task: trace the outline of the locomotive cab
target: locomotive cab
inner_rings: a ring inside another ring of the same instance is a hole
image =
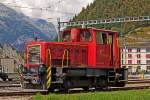
[[[87,45],[88,47],[88,52],[87,56],[88,56],[87,60],[88,60],[87,64],[88,66],[97,67],[95,68],[100,67],[100,68],[108,66],[108,68],[114,67],[119,68],[120,66],[120,61],[119,57],[120,55],[118,43],[117,36],[117,32],[113,32],[109,30],[96,29],[86,28],[81,30],[80,28],[72,28],[74,29],[64,31],[62,34],[62,42],[66,43],[67,44],[77,44],[81,46],[83,45]]]
[[[62,31],[61,37],[62,35],[62,40],[61,38],[62,42],[81,42],[79,43],[88,42],[92,42],[92,38],[93,38],[91,31],[88,29],[83,29],[83,30],[76,28],[73,29],[64,31],[63,33]]]
[[[88,28],[83,29],[79,28],[73,28],[63,31],[61,34],[61,42],[53,42],[33,41],[30,43],[26,44],[26,72],[24,72],[24,86],[27,87],[27,85],[31,87],[52,90],[57,89],[82,88],[85,89],[96,87],[94,88],[103,88],[111,85],[112,86],[124,86],[126,81],[127,81],[127,70],[123,68],[120,67],[120,55],[118,43],[117,38],[117,32],[112,32],[114,31],[107,30]]]

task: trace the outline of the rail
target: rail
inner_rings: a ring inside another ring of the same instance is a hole
[[[102,90],[98,90],[94,88],[91,88],[91,89],[87,91],[83,91],[83,90],[78,88],[74,89],[70,89],[69,91],[55,91],[56,94],[67,93],[67,94],[70,93],[68,94],[79,93],[91,92],[96,91],[118,91],[133,90],[139,90],[146,89],[150,89],[150,84],[148,85],[144,85],[138,86],[140,85],[136,85],[132,84],[134,85],[129,86],[131,85],[127,85],[126,87],[111,87],[105,88]],[[28,89],[14,90],[8,89],[10,90],[2,91],[0,92],[0,96],[22,96],[37,95],[35,94],[39,93],[43,95],[47,95],[49,92],[46,90],[42,90]]]
[[[28,95],[26,96],[33,95],[37,95],[35,94],[39,93],[43,95],[47,95],[48,93],[48,91],[46,90],[30,90],[26,91],[8,91],[0,92],[0,96],[23,96]]]
[[[95,91],[120,91],[124,90],[122,91],[129,90],[139,90],[146,89],[150,89],[150,86],[133,86],[131,87],[112,87],[106,88],[102,90],[99,90],[91,89],[87,91],[83,91],[82,89],[74,89],[67,91],[67,94],[78,93],[92,92]],[[39,93],[43,95],[47,95],[50,93],[46,90],[28,90],[26,91],[6,91],[0,92],[0,96],[24,96],[28,95],[26,96],[33,95],[37,95],[35,94]],[[62,92],[59,91],[54,92],[57,94],[66,93],[66,91],[60,91]]]

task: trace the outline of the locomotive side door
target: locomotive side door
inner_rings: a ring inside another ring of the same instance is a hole
[[[112,49],[113,39],[113,35],[106,32],[96,31],[95,35],[96,39],[95,37],[96,41],[96,65],[99,67],[104,68],[108,67],[110,68],[112,61],[112,57],[113,59],[112,54]]]

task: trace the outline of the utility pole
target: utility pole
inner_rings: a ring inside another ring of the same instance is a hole
[[[123,67],[127,68],[126,67],[127,62],[126,64],[127,60],[126,62],[127,59],[126,54],[126,44],[125,37],[122,31],[121,33],[121,38],[122,42],[123,46],[122,44],[123,47],[121,51],[122,53],[121,57],[122,59],[121,58],[122,62],[121,60],[122,66]],[[123,56],[122,57],[122,55],[123,55]]]
[[[124,44],[125,54],[125,66],[127,69],[127,52],[126,41],[126,37],[124,35],[124,39],[122,40],[124,40]]]
[[[123,63],[122,61],[122,66],[123,64],[126,69],[127,67],[127,51],[126,42],[126,38],[122,30],[121,35],[121,39],[123,43],[123,49],[122,53],[124,56],[122,57]]]
[[[57,33],[58,37],[57,39],[59,43],[60,39],[60,18],[57,18],[58,28],[58,35]]]

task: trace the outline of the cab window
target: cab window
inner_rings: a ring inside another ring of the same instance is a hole
[[[113,34],[109,34],[108,37],[108,44],[113,44]]]
[[[71,37],[71,34],[70,33],[66,33],[62,35],[64,36],[63,37],[62,41],[65,42],[69,42]]]
[[[84,42],[88,42],[92,40],[92,37],[90,32],[88,31],[83,31],[82,34],[82,41]]]
[[[40,62],[40,45],[33,45],[35,46],[30,46],[28,49],[28,60],[29,64],[39,64]]]
[[[107,34],[102,32],[97,31],[96,34],[96,43],[99,44],[107,44]]]
[[[98,30],[96,33],[96,43],[99,44],[113,44],[113,33],[99,32]]]

